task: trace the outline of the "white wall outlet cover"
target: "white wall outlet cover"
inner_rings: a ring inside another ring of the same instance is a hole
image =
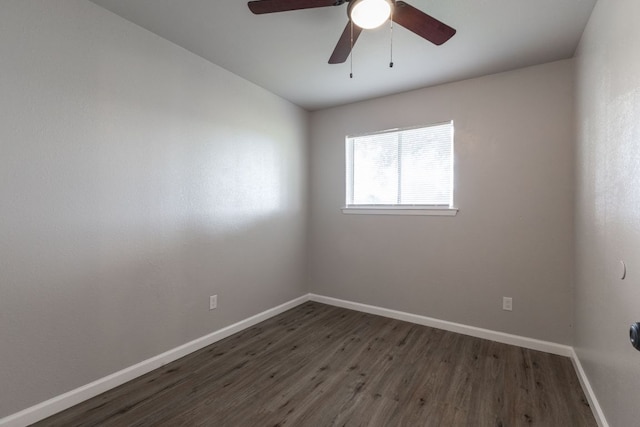
[[[503,297],[503,310],[510,311],[512,311],[512,298],[510,297]]]
[[[210,305],[209,309],[212,310],[217,308],[217,295],[213,295],[211,296],[210,297]]]

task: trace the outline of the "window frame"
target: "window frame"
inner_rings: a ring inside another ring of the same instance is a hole
[[[454,205],[455,189],[455,131],[454,120],[449,121],[401,128],[395,128],[355,135],[347,135],[345,138],[345,170],[344,175],[345,203],[341,210],[345,214],[403,215],[420,216],[455,216],[459,209]],[[353,165],[349,166],[348,162],[350,158],[353,162],[353,155],[350,155],[349,150],[354,145],[349,143],[351,139],[413,130],[445,125],[449,123],[452,127],[452,152],[451,156],[452,176],[452,182],[451,203],[447,205],[387,204],[376,204],[372,205],[362,204],[347,204],[350,199],[350,192],[354,190],[349,185],[353,186],[353,177],[348,176],[350,170],[353,174]]]

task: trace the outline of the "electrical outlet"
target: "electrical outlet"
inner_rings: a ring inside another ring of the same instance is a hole
[[[510,297],[503,297],[503,310],[508,311],[512,311],[512,298]]]
[[[213,295],[211,296],[210,297],[210,304],[209,309],[212,310],[217,308],[217,295]]]

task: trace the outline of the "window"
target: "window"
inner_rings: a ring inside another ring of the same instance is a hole
[[[452,208],[453,204],[453,121],[424,127],[387,131],[371,134],[346,138],[346,202],[345,213],[396,213],[403,209],[411,214],[430,214],[455,215],[456,210]]]

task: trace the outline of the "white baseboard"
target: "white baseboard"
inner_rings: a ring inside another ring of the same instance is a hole
[[[571,352],[571,359],[583,390],[591,408],[599,427],[609,427],[602,409],[592,388],[575,350],[572,347]]]
[[[504,333],[428,317],[369,305],[328,297],[313,294],[309,294],[309,300],[368,313],[440,329],[494,341],[563,356],[571,357],[573,350],[570,346]]]
[[[158,368],[243,330],[295,307],[309,300],[309,295],[305,295],[231,325],[163,353],[88,384],[63,394],[4,418],[0,419],[0,427],[23,427],[39,421],[125,383]]]
[[[584,392],[588,400],[599,427],[609,427],[607,421],[574,349],[569,346],[490,330],[418,315],[344,300],[312,294],[307,294],[207,335],[93,382],[4,418],[0,419],[0,427],[23,427],[39,421],[107,391],[225,338],[297,306],[307,301],[312,301],[382,316],[503,343],[564,356],[571,359]]]

